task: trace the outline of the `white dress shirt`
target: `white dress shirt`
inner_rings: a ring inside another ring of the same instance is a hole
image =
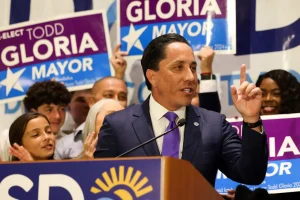
[[[150,115],[152,123],[152,125],[155,137],[165,132],[169,124],[170,123],[168,119],[163,116],[169,111],[161,105],[156,101],[155,100],[151,94],[149,103],[150,111]],[[184,136],[184,134],[185,126],[181,126],[183,127],[179,127],[180,136],[179,157],[180,159],[182,155]],[[186,107],[183,107],[173,112],[177,114],[178,116],[177,120],[182,119],[180,118],[185,118],[186,111]],[[163,140],[164,136],[162,137],[161,137],[156,140],[158,148],[161,154],[162,150]]]
[[[200,93],[204,93],[217,92],[217,80],[201,80],[200,85]]]
[[[85,122],[84,122],[72,133],[61,138],[56,144],[55,152],[54,154],[54,158],[55,160],[68,159],[72,159],[77,157],[82,152],[84,148],[84,144],[82,135],[82,131],[85,125]]]

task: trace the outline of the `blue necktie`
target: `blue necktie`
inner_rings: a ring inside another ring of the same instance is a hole
[[[172,131],[164,136],[162,150],[162,156],[168,156],[176,158],[179,158],[179,154],[180,136],[179,129],[177,128]],[[176,125],[176,120],[178,117],[176,113],[172,112],[168,112],[164,115],[165,119],[166,117],[170,122],[166,130],[167,131],[175,127]]]

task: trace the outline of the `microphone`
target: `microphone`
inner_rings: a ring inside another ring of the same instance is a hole
[[[173,128],[167,131],[162,134],[155,137],[137,146],[123,153],[116,157],[117,158],[121,157],[128,154],[145,145],[165,135],[179,127],[180,127],[186,124],[186,120],[183,118],[179,120],[178,119],[177,125]]]

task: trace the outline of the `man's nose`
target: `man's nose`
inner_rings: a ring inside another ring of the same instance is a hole
[[[118,100],[118,95],[114,95],[112,99],[116,100],[117,102]]]
[[[190,81],[194,81],[195,79],[195,74],[189,67],[185,72],[185,80]]]

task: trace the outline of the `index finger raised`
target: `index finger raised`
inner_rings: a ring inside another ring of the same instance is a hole
[[[120,51],[121,45],[122,44],[118,44],[114,49],[113,53],[115,54],[116,53],[119,51]]]
[[[241,84],[246,81],[246,65],[244,64],[243,63],[240,69],[240,84]]]

